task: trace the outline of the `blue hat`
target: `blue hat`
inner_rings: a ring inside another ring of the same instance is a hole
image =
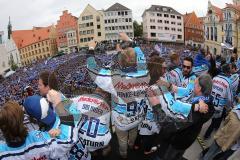
[[[53,126],[53,123],[54,125],[56,119],[56,115],[51,106],[52,105],[48,103],[46,99],[40,96],[36,96],[36,95],[34,96],[30,96],[26,98],[23,104],[24,107],[26,112],[31,116],[35,118],[39,121],[49,126]]]

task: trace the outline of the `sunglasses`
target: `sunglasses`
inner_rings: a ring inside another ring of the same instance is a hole
[[[191,69],[191,66],[189,66],[183,65],[183,68]]]

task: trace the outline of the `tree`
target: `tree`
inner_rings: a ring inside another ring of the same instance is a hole
[[[142,37],[143,35],[143,24],[142,23],[140,24],[139,25],[137,21],[135,21],[133,22],[134,32],[134,36],[137,37]]]

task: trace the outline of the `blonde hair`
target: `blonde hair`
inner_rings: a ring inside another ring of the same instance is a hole
[[[126,50],[122,51],[120,61],[122,66],[126,67],[135,66],[136,66],[137,62],[137,60],[135,52],[133,48],[127,48]]]

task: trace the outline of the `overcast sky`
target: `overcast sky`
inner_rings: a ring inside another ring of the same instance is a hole
[[[141,16],[144,10],[148,8],[153,4],[158,5],[164,5],[172,7],[178,11],[183,14],[194,11],[196,12],[198,16],[205,16],[207,8],[208,0],[116,0],[55,0],[0,0],[0,30],[3,30],[5,33],[5,38],[7,34],[6,32],[7,30],[8,18],[10,15],[13,28],[13,30],[31,29],[33,25],[34,26],[47,26],[56,23],[63,10],[69,10],[74,16],[79,17],[81,13],[88,3],[94,7],[99,10],[106,9],[116,2],[120,3],[133,10],[133,19],[141,23],[142,19]],[[233,0],[210,0],[213,4],[222,8],[225,6],[225,3],[231,3]]]

